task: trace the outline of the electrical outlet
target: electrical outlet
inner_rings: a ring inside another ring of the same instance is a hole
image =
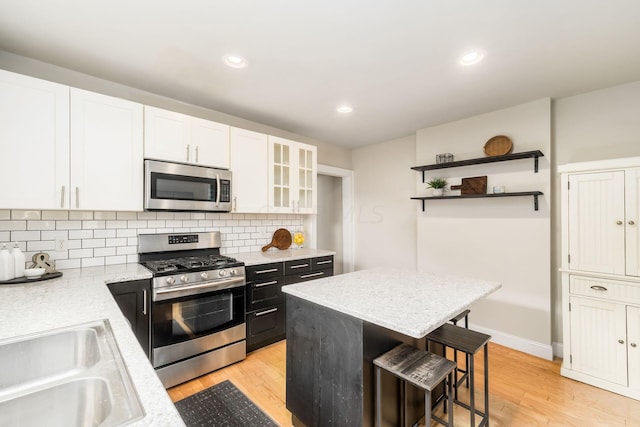
[[[62,251],[67,250],[68,247],[67,240],[58,239],[57,241],[56,239],[56,245],[55,250],[58,251]]]

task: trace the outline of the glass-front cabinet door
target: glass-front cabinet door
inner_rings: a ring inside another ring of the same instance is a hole
[[[269,212],[278,213],[316,213],[317,162],[316,147],[280,138],[269,136]]]

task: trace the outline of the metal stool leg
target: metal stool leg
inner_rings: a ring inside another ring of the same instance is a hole
[[[453,382],[457,377],[457,373],[456,373],[455,368],[449,375],[448,388],[447,405],[449,410],[448,417],[448,427],[454,427],[453,420],[453,389],[455,388]]]
[[[488,362],[488,342],[484,347],[484,379],[485,411],[485,416],[486,421],[485,426],[489,427],[489,379],[488,381],[489,376],[488,369],[489,369]]]
[[[469,373],[470,375],[470,426],[475,426],[475,389],[474,384],[475,384],[474,358],[470,357]]]
[[[425,390],[424,395],[425,393],[425,400],[424,398],[425,406],[425,426],[427,427],[431,425],[431,394],[430,392]]]
[[[381,427],[382,423],[381,418],[382,420],[381,407],[381,368],[377,366],[374,366],[375,370],[375,391],[376,395],[375,406],[375,427]]]

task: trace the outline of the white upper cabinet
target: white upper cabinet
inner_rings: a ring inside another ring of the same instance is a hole
[[[0,70],[0,183],[3,189],[0,205],[1,209],[53,209],[68,208],[69,176],[69,87],[51,82]]]
[[[121,99],[82,90],[71,88],[71,180],[70,205],[72,209],[142,211],[143,207],[143,105]]]
[[[571,270],[619,275],[639,276],[640,236],[637,223],[640,199],[639,189],[640,167],[609,171],[569,174],[568,179],[568,265]]]
[[[179,113],[148,106],[144,106],[144,127],[145,131],[144,146],[144,158],[186,163],[223,168],[229,168],[229,126]]]
[[[269,212],[278,213],[317,213],[317,147],[292,141],[277,137],[269,136]]]
[[[231,142],[230,146],[231,150],[230,155],[232,178],[232,213],[268,213],[268,184],[267,180],[268,172],[268,148],[267,135],[238,128],[231,128],[230,136]]]

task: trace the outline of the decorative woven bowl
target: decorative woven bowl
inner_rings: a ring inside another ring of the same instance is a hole
[[[484,153],[488,156],[495,156],[504,155],[510,153],[513,147],[513,143],[509,137],[503,135],[499,135],[491,138],[485,143],[484,148]]]

